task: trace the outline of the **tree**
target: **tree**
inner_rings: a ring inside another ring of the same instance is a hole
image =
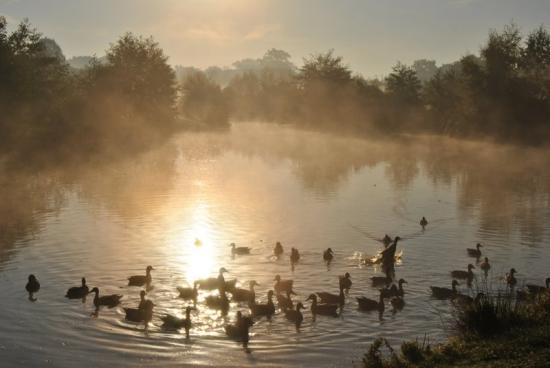
[[[182,93],[181,108],[183,115],[194,123],[198,123],[212,127],[222,127],[227,125],[229,116],[227,106],[220,86],[215,83],[207,77],[205,73],[201,72],[195,72],[186,77],[182,85]]]
[[[302,88],[307,89],[311,86],[320,83],[327,83],[335,86],[345,84],[351,81],[351,72],[348,66],[344,65],[342,57],[333,55],[333,50],[329,50],[328,52],[311,55],[310,57],[304,59],[304,65],[300,68],[298,77],[302,84]]]
[[[397,102],[406,105],[415,105],[419,103],[420,97],[421,84],[414,69],[403,64],[399,63],[392,68],[392,72],[386,79],[386,88],[389,95]]]
[[[415,72],[419,80],[423,83],[425,83],[434,77],[438,71],[435,60],[420,59],[413,62],[412,68]]]

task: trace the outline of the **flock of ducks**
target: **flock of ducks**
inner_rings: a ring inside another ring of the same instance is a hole
[[[200,290],[218,290],[218,294],[205,296],[204,303],[206,307],[221,311],[222,316],[226,316],[230,308],[230,300],[227,294],[231,294],[231,302],[245,303],[251,312],[245,316],[241,311],[237,311],[235,322],[224,327],[227,337],[241,342],[247,353],[250,338],[249,331],[257,318],[266,317],[269,321],[276,312],[275,299],[279,310],[299,331],[304,318],[302,310],[306,309],[301,301],[294,302],[291,297],[296,294],[293,288],[293,280],[284,280],[278,274],[274,278],[273,290],[267,291],[267,303],[257,303],[255,287],[260,285],[254,280],[249,281],[248,288],[240,288],[236,286],[237,279],[226,281],[224,275],[228,270],[221,266],[217,277],[196,280],[191,287],[177,287],[178,297],[184,300],[192,301],[194,305],[185,307],[185,319],[170,314],[162,316],[163,328],[171,330],[185,330],[187,339],[192,328],[191,311],[195,310]],[[388,298],[394,312],[401,310],[405,305],[405,292],[403,285],[408,282],[401,277],[395,284],[395,272],[396,250],[400,237],[391,238],[386,234],[381,241],[385,247],[379,254],[378,261],[385,276],[371,276],[372,286],[380,289],[378,299],[363,297],[356,297],[358,309],[364,311],[376,311],[382,314],[385,309],[385,300]],[[345,297],[352,286],[351,274],[347,273],[338,277],[338,293],[318,292],[310,294],[304,302],[311,302],[310,309],[314,321],[317,315],[337,317],[346,301]],[[430,286],[432,296],[437,299],[448,299],[466,303],[477,302],[484,295],[478,294],[475,299],[465,294],[460,294],[456,288],[459,284],[458,280],[466,280],[469,287],[475,277],[473,264],[468,264],[467,269],[451,271],[451,288]],[[101,306],[111,308],[119,305],[123,296],[118,294],[100,295],[100,289],[95,287],[90,290],[86,283],[86,278],[81,278],[81,285],[72,287],[67,290],[65,297],[69,299],[84,299],[90,294],[94,294],[93,303],[97,312]],[[153,316],[154,303],[146,297],[146,290],[140,290],[140,303],[134,308],[125,307],[125,320],[137,323],[145,323],[146,328]],[[143,287],[148,290],[152,283],[153,266],[146,266],[145,275],[136,275],[128,277],[128,286]],[[550,278],[546,278],[546,286],[526,284],[526,290],[518,290],[518,297],[536,294],[550,289]],[[30,301],[35,301],[34,295],[40,290],[40,284],[36,277],[30,274],[26,286]],[[230,243],[232,256],[247,255],[252,251],[249,247],[237,247],[235,243]],[[513,267],[506,276],[508,287],[513,288],[517,283],[515,276],[516,271]],[[478,243],[475,249],[467,248],[467,254],[480,260],[482,245]],[[293,267],[300,259],[300,252],[296,249],[291,247],[290,262]],[[334,251],[329,247],[323,253],[323,261],[329,264],[334,258]],[[277,241],[272,254],[278,259],[285,253],[281,243]],[[486,276],[491,266],[487,257],[479,264]],[[419,224],[424,228],[429,224],[424,216]],[[194,246],[201,247],[203,243],[197,239]]]

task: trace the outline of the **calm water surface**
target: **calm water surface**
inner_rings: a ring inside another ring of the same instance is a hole
[[[349,366],[359,361],[371,341],[381,335],[397,345],[402,339],[427,337],[434,343],[449,335],[450,303],[429,298],[429,285],[449,286],[449,270],[464,269],[471,260],[464,249],[480,241],[493,266],[488,282],[496,286],[502,285],[502,276],[511,267],[518,269],[520,282],[541,282],[549,274],[550,246],[550,158],[546,150],[514,148],[427,138],[394,142],[376,142],[294,130],[285,127],[256,124],[238,124],[228,133],[185,133],[157,149],[137,157],[62,169],[41,170],[31,173],[5,169],[0,178],[0,356],[2,367],[31,366],[71,367],[78,366],[110,367],[229,366]],[[318,317],[314,323],[308,310],[300,333],[279,313],[270,321],[259,319],[252,329],[252,354],[245,354],[238,344],[226,338],[223,327],[241,307],[233,303],[228,318],[206,308],[202,302],[207,293],[201,293],[189,342],[181,334],[162,331],[160,317],[167,313],[182,315],[187,302],[177,299],[176,286],[188,285],[198,278],[214,276],[222,265],[231,272],[225,278],[237,278],[243,286],[253,279],[260,283],[256,293],[263,302],[276,274],[295,280],[296,300],[305,300],[312,291],[337,291],[337,276],[350,271],[354,283],[340,318]],[[358,311],[355,296],[377,296],[368,278],[381,272],[375,267],[361,265],[361,257],[375,254],[382,245],[375,240],[386,234],[402,236],[403,261],[396,268],[397,277],[407,279],[405,310],[394,314],[389,305],[383,317]],[[147,296],[156,303],[154,320],[148,329],[125,321],[122,306],[137,306],[140,289],[125,286],[128,275],[142,274],[148,264],[154,265],[153,288]],[[64,299],[66,288],[78,284],[83,275],[104,294],[125,294],[120,308],[103,309],[95,316],[91,297],[85,303]],[[276,262],[271,256],[274,242],[281,241],[288,252],[293,245],[301,251],[303,260],[292,272],[287,256]],[[42,285],[37,302],[28,302],[24,287],[28,273],[36,274]],[[252,247],[252,255],[231,259],[229,242]],[[322,263],[322,251],[328,247],[335,249],[335,260],[329,269]],[[418,221],[424,215],[431,221],[425,232],[420,231]],[[203,248],[193,246],[195,238],[203,240]]]

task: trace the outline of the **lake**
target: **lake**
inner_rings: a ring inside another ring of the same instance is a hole
[[[29,170],[5,168],[0,178],[0,352],[2,367],[29,366],[73,367],[268,366],[351,366],[358,363],[374,338],[381,336],[397,346],[403,339],[426,338],[433,344],[444,340],[452,331],[451,303],[430,298],[430,285],[451,287],[450,271],[477,262],[465,252],[479,241],[492,265],[487,282],[495,288],[504,287],[503,276],[514,266],[520,285],[530,281],[541,285],[550,274],[550,155],[548,150],[428,137],[373,140],[296,130],[288,126],[240,122],[228,132],[180,134],[161,146],[132,158],[105,159],[85,164]],[[162,330],[160,317],[168,313],[183,316],[187,302],[178,298],[176,287],[190,285],[199,278],[215,277],[220,266],[227,269],[226,279],[238,278],[240,286],[256,279],[258,300],[264,301],[276,275],[294,280],[295,300],[303,301],[314,291],[338,292],[338,276],[350,272],[353,284],[339,318],[319,316],[312,322],[308,301],[300,333],[278,311],[271,322],[259,318],[251,330],[250,355],[225,335],[223,325],[234,321],[236,310],[248,311],[245,306],[233,302],[227,318],[203,305],[205,296],[216,292],[200,292],[197,310],[192,312],[194,326],[188,341],[184,334]],[[388,302],[384,316],[358,311],[356,296],[377,297],[377,288],[372,287],[369,278],[382,275],[378,267],[361,264],[364,257],[375,255],[383,246],[378,240],[386,234],[403,237],[397,248],[404,253],[396,268],[396,277],[407,279],[404,310],[394,313]],[[124,307],[138,306],[140,288],[126,286],[129,275],[144,274],[147,265],[153,265],[153,287],[146,296],[155,303],[153,322],[148,327],[124,321]],[[91,296],[84,302],[64,299],[66,288],[78,285],[82,276],[104,294],[124,294],[121,306],[95,314]],[[29,273],[35,274],[42,286],[35,302],[30,302],[24,288]],[[231,258],[230,242],[253,248],[250,255]],[[302,261],[292,271],[288,257],[291,246],[301,250]],[[286,249],[280,261],[272,258],[273,245],[279,240]],[[330,246],[336,255],[329,268],[324,264],[321,253]],[[418,224],[423,215],[430,221],[424,232]],[[464,284],[460,292],[474,294]],[[204,245],[196,248],[194,239],[200,239]],[[477,267],[478,282],[483,282]]]

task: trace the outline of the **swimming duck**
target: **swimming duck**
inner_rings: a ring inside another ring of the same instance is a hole
[[[89,292],[88,286],[86,284],[86,279],[83,277],[81,281],[82,285],[79,287],[72,287],[68,289],[66,294],[65,297],[71,299],[81,299],[85,297]]]
[[[300,255],[299,251],[295,248],[291,248],[291,252],[290,259],[291,263],[293,264],[297,263],[300,259]]]
[[[506,281],[508,285],[508,286],[513,287],[517,284],[517,280],[515,277],[515,273],[517,273],[517,271],[513,268],[512,267],[510,271],[506,276]]]
[[[232,248],[231,251],[233,256],[238,255],[246,255],[250,254],[250,250],[252,250],[248,247],[237,247],[235,243],[231,243],[230,246]]]
[[[550,290],[550,278],[546,278],[545,280],[545,284],[546,286],[537,285],[533,284],[527,284],[526,286],[530,293],[535,294],[537,294]]]
[[[235,289],[231,291],[232,297],[232,301],[239,302],[247,302],[251,300],[251,298],[255,298],[255,292],[254,287],[260,285],[254,280],[253,280],[249,282],[249,289],[235,288]]]
[[[381,286],[387,286],[391,284],[393,280],[392,279],[391,277],[387,276],[374,276],[370,278],[370,279],[372,283],[372,286],[376,287]]]
[[[344,276],[339,276],[339,286],[343,288],[346,292],[348,292],[352,285],[351,277],[349,273],[345,272]]]
[[[152,280],[151,274],[151,270],[155,270],[154,269],[153,267],[149,265],[146,269],[146,275],[142,275],[130,276],[128,279],[128,286],[139,286],[150,285]]]
[[[381,291],[384,296],[384,298],[392,297],[396,297],[397,296],[402,297],[405,295],[404,294],[403,284],[408,282],[407,281],[401,278],[398,282],[398,287],[394,284],[391,285],[391,287],[385,289],[381,289]]]
[[[333,252],[331,248],[329,248],[323,252],[323,258],[326,263],[330,263],[333,259]]]
[[[191,300],[196,301],[198,294],[197,285],[198,287],[198,283],[196,280],[193,284],[193,288],[186,287],[188,288],[181,287],[177,287],[178,293],[179,291],[179,295],[178,297],[185,300]]]
[[[228,290],[227,285],[225,285],[225,280],[223,274],[224,273],[228,273],[228,271],[223,267],[219,268],[219,273],[217,278],[208,278],[196,281],[201,289],[206,290],[213,290],[221,288],[219,287],[223,285],[224,285],[226,290]]]
[[[281,275],[276,275],[274,279],[276,282],[274,286],[274,289],[277,294],[289,292],[292,294],[295,294],[293,290],[293,280],[282,280],[280,276]]]
[[[145,291],[141,291],[140,294],[141,301],[140,302],[138,308],[124,308],[125,314],[125,319],[129,321],[138,323],[140,322],[144,322],[147,324],[151,321],[154,305],[152,301],[145,299]]]
[[[473,249],[471,248],[467,248],[467,252],[469,256],[478,258],[480,257],[482,253],[480,249],[480,247],[484,247],[479,243],[477,243],[476,246],[477,247]]]
[[[438,299],[450,299],[457,295],[457,293],[456,286],[459,285],[458,281],[453,279],[452,284],[452,288],[450,289],[448,288],[431,286],[430,288],[432,292],[432,296]]]
[[[279,258],[284,252],[283,247],[281,243],[277,241],[275,246],[273,252],[276,258]]]
[[[358,303],[358,307],[360,310],[367,311],[378,311],[381,313],[384,311],[385,307],[382,293],[380,293],[379,300],[380,301],[378,301],[364,297],[357,297],[356,299]]]
[[[482,262],[480,266],[481,270],[483,270],[485,274],[487,274],[491,267],[488,257],[485,257],[483,262]]]
[[[428,222],[426,218],[424,217],[423,216],[421,220],[420,221],[420,225],[423,227],[421,228],[425,228],[428,224]]]
[[[281,294],[277,294],[276,296],[278,304],[278,307],[283,311],[285,311],[293,308],[293,303],[291,298],[291,294],[288,290],[285,296]]]
[[[33,294],[38,292],[40,288],[40,284],[35,276],[36,275],[30,274],[28,277],[28,281],[25,287],[25,288],[29,295],[29,299],[33,301],[37,299],[33,299]]]
[[[320,315],[331,316],[336,317],[338,316],[337,312],[338,308],[338,305],[334,304],[318,304],[317,297],[317,295],[313,294],[312,294],[305,300],[307,301],[311,300],[312,302],[311,307],[311,311],[313,315],[313,316]]]
[[[461,270],[456,270],[451,272],[451,276],[454,278],[459,279],[464,279],[471,280],[474,278],[474,274],[472,270],[473,269],[475,269],[474,265],[470,264],[468,264],[468,269],[467,271]]]
[[[404,298],[401,296],[395,296],[390,299],[390,303],[395,311],[396,310],[401,310],[404,308],[405,304]]]
[[[249,329],[254,323],[252,319],[248,317],[243,317],[241,311],[238,311],[236,315],[236,320],[235,324],[231,325],[226,325],[224,328],[227,336],[238,341],[242,342],[244,348],[247,348],[249,341]]]
[[[275,312],[275,307],[273,301],[273,291],[269,289],[267,296],[268,300],[266,304],[257,304],[252,298],[249,306],[254,317],[266,316],[269,320]]]
[[[101,306],[106,306],[110,308],[112,308],[120,304],[120,299],[124,296],[119,294],[105,295],[100,297],[99,294],[99,290],[96,286],[89,292],[91,293],[95,293],[95,296],[93,302],[96,308],[98,308]]]
[[[192,325],[190,314],[193,307],[186,307],[186,318],[179,318],[170,314],[160,318],[163,322],[163,328],[167,329],[176,330],[183,328],[185,329],[186,338],[189,339],[189,331]]]
[[[210,295],[205,298],[205,304],[210,308],[214,309],[221,310],[223,315],[225,315],[229,309],[229,301],[226,294],[225,290],[223,287],[219,289],[219,296]]]
[[[304,307],[302,303],[298,302],[295,309],[289,309],[285,310],[285,317],[290,321],[295,323],[296,329],[298,331],[303,321],[303,315],[301,311]]]
[[[340,291],[339,294],[334,294],[326,292],[318,292],[316,293],[319,298],[320,298],[320,302],[326,304],[337,304],[341,306],[345,304],[345,299],[344,292],[342,287],[339,287]]]

